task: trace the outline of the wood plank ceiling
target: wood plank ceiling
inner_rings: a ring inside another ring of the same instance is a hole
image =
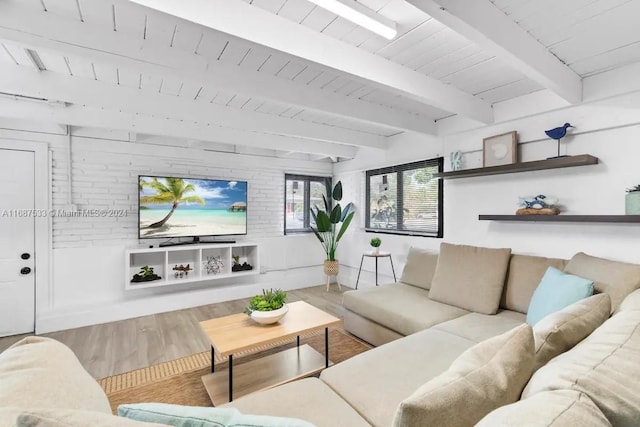
[[[434,134],[432,122],[458,113],[433,106],[345,72],[122,0],[5,0],[0,3],[0,93],[67,102],[81,111],[55,112],[51,120],[74,120],[78,117],[90,117],[76,125],[101,125],[101,121],[90,116],[100,108],[147,117],[143,124],[135,118],[104,120],[104,126],[136,127],[137,131],[153,128],[160,117],[188,122],[165,132],[160,125],[161,135],[194,139],[236,145],[250,137],[254,147],[289,153],[311,153],[315,158],[352,158],[360,147],[386,148],[386,138],[408,130]],[[400,0],[359,0],[365,6],[398,23],[398,36],[390,42],[305,0],[225,0],[247,4],[398,65],[492,104],[544,89],[541,84],[407,2]],[[633,16],[640,16],[640,2],[625,0],[578,0],[529,2],[524,0],[490,0],[493,4],[582,78],[640,60],[640,36]],[[0,103],[0,115],[11,115],[16,108],[5,100]],[[616,28],[615,32],[605,38],[592,28]],[[107,94],[93,100],[86,93]],[[60,86],[55,90],[46,85],[53,81]],[[125,102],[133,96],[138,102]]]

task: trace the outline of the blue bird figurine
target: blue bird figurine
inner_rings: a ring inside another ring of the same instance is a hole
[[[561,157],[560,154],[560,142],[561,138],[565,137],[567,132],[567,128],[575,128],[569,123],[565,123],[563,126],[548,130],[545,131],[545,134],[549,137],[557,141],[558,149],[558,153],[557,157]]]

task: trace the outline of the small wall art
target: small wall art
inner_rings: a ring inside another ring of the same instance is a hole
[[[488,167],[517,163],[517,132],[515,131],[489,137],[483,139],[483,166]]]

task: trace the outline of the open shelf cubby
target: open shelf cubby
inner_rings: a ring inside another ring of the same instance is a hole
[[[125,254],[125,289],[131,290],[214,280],[249,275],[257,275],[260,271],[258,245],[254,243],[240,243],[218,244],[214,243],[152,248],[128,249]],[[142,266],[148,266],[154,268],[154,273],[162,278],[157,280],[142,282],[132,282],[133,274],[140,273]],[[232,272],[233,255],[239,256],[240,263],[246,262],[251,265],[252,269],[239,272]],[[188,265],[190,270],[184,271]],[[182,265],[185,269],[179,269]]]

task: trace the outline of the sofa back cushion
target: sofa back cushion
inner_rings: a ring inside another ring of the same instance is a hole
[[[496,314],[503,288],[510,255],[512,249],[497,249],[442,243],[438,260],[432,282],[429,297],[434,300],[483,314]]]
[[[393,425],[397,427],[418,426],[437,426],[460,427],[473,425],[496,408],[517,401],[525,384],[531,375],[533,364],[533,336],[531,326],[524,324],[501,335],[489,339],[477,344],[464,352],[453,362],[448,370],[420,387],[410,396],[401,402],[393,420]]]
[[[544,427],[611,427],[610,423],[599,409],[587,395],[571,390],[559,390],[539,393],[531,397],[497,409],[489,414],[474,427],[511,427],[515,426]]]
[[[552,267],[549,267],[539,285],[534,292],[530,304],[527,314],[527,323],[534,325],[548,315],[558,311],[578,301],[593,295],[594,287],[593,281],[577,276],[565,273]]]
[[[534,374],[522,394],[523,400],[543,391],[567,389],[585,393],[590,397],[614,426],[623,427],[637,427],[640,414],[640,310],[625,310],[615,314],[573,349],[556,357]]]
[[[621,262],[596,257],[580,252],[573,256],[571,260],[566,264],[565,272],[589,279],[594,281],[595,293],[606,293],[610,295],[612,306],[612,312],[616,311],[621,303],[627,295],[640,287],[640,265]]]
[[[510,259],[506,283],[502,295],[500,306],[501,308],[520,312],[526,314],[528,309],[531,298],[535,290],[539,284],[548,267],[553,267],[559,270],[563,270],[567,261],[562,259],[513,254]]]
[[[428,290],[430,289],[432,279],[435,271],[438,258],[438,254],[432,251],[427,250],[414,247],[410,247],[402,274],[400,280],[400,282]]]
[[[609,296],[605,294],[599,294],[579,301],[559,311],[546,316],[533,327],[535,343],[535,361],[534,372],[555,357],[569,350],[589,335],[609,318],[611,305]]]
[[[63,344],[52,339],[41,337],[26,337],[0,354],[0,406],[22,408],[63,408],[102,412],[111,415],[111,410],[108,399],[100,386],[83,368],[73,352]]]

